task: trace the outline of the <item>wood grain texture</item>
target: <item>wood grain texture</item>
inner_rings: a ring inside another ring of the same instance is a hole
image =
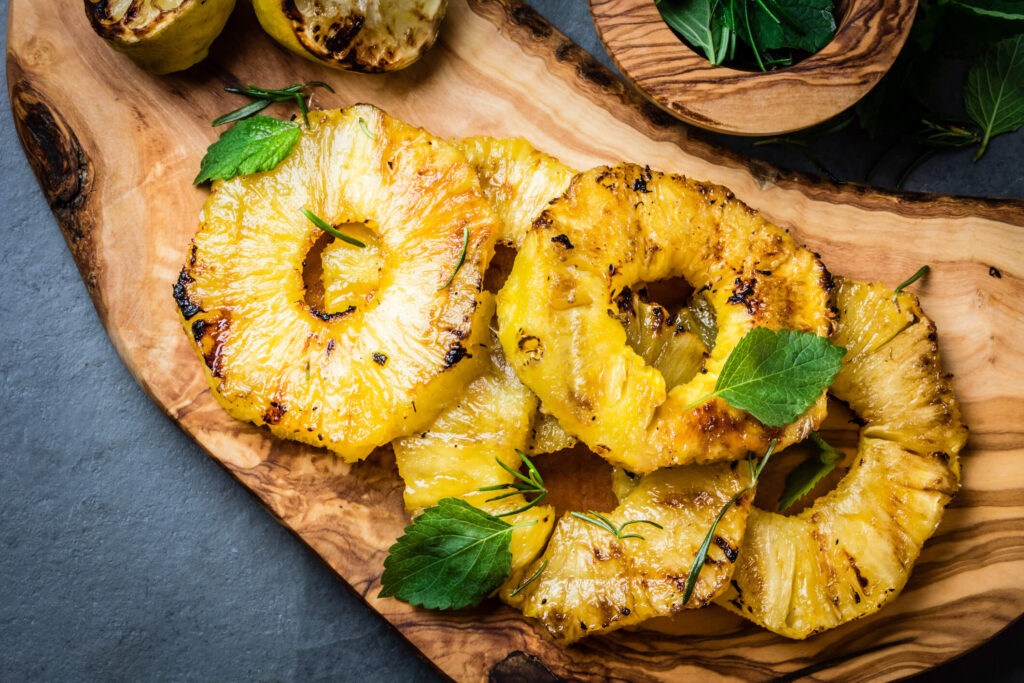
[[[772,135],[802,129],[829,119],[853,105],[877,83],[893,63],[909,34],[918,0],[852,0],[836,3],[837,30],[833,40],[818,52],[792,66],[765,73],[715,66],[680,40],[663,20],[653,0],[589,0],[591,12],[599,36],[619,70],[657,105],[682,120],[712,130],[741,135]]]
[[[8,84],[19,135],[107,331],[128,368],[155,402],[341,578],[445,673],[458,680],[540,680],[547,676],[625,680],[794,678],[860,680],[894,679],[936,665],[984,641],[1024,612],[1024,284],[1024,202],[885,193],[857,186],[840,187],[752,162],[711,146],[645,101],[527,7],[512,1],[452,0],[439,44],[417,65],[392,75],[368,76],[330,72],[279,49],[260,31],[248,7],[240,7],[207,61],[182,74],[159,78],[143,73],[92,35],[77,0],[11,0],[8,43]],[[406,522],[392,454],[383,448],[362,464],[347,465],[324,451],[276,440],[265,431],[230,419],[212,397],[177,317],[171,293],[207,192],[190,186],[201,156],[216,134],[208,121],[241,103],[221,88],[250,81],[279,85],[313,79],[328,80],[338,94],[315,94],[316,106],[341,106],[366,100],[441,136],[522,135],[577,168],[625,159],[723,184],[816,251],[836,273],[895,284],[926,262],[934,271],[918,288],[925,308],[937,324],[946,367],[953,372],[971,435],[964,459],[964,488],[923,554],[903,596],[876,615],[802,642],[786,641],[713,607],[649,631],[619,632],[563,650],[518,614],[495,603],[453,614],[430,613],[376,597],[385,552]]]

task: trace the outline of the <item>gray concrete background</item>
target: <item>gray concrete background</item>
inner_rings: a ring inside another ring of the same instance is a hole
[[[343,587],[310,553],[157,410],[130,377],[105,335],[58,230],[19,147],[7,106],[0,117],[0,202],[5,239],[0,262],[7,281],[0,327],[0,387],[9,400],[0,416],[0,680],[437,680],[437,676],[396,633]],[[972,165],[966,154],[948,155],[923,168],[909,183],[910,189],[1024,197],[1024,133],[998,138],[981,164]],[[936,680],[1024,680],[1018,651],[1024,627],[1020,621],[981,649],[929,675]],[[534,0],[535,7],[582,45],[608,64],[590,22],[584,1]],[[856,169],[862,158],[856,138],[832,144],[821,157],[836,170]],[[755,148],[757,155],[795,167],[804,162],[781,150]],[[718,138],[739,149],[750,149],[750,141]],[[7,0],[2,0],[3,35],[6,31]]]

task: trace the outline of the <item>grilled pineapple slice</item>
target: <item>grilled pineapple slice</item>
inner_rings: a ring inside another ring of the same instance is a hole
[[[267,33],[285,47],[303,57],[332,68],[368,73],[386,72],[404,68],[415,62],[434,44],[447,7],[447,0],[254,0],[253,4],[258,20]]]
[[[94,31],[114,49],[125,54],[142,68],[156,74],[165,74],[183,70],[197,63],[207,56],[210,46],[223,29],[235,5],[235,0],[85,0],[85,10]]]
[[[802,638],[875,612],[901,592],[924,542],[936,531],[944,508],[959,487],[959,454],[967,437],[948,376],[942,373],[933,323],[922,314],[916,298],[904,293],[894,299],[891,289],[840,279],[835,300],[841,314],[835,338],[850,350],[830,391],[864,420],[856,460],[837,488],[794,517],[753,509],[731,587],[716,602],[773,631],[791,638]]]
[[[725,360],[743,335],[754,326],[796,329],[827,335],[831,325],[827,294],[832,279],[817,258],[722,189],[630,165],[594,169],[575,177],[568,191],[545,210],[529,232],[497,301],[500,340],[519,377],[540,397],[543,409],[556,417],[565,429],[615,465],[643,474],[668,465],[736,460],[749,452],[763,452],[774,437],[782,447],[801,439],[825,416],[825,393],[805,415],[784,429],[771,429],[716,397],[688,411],[687,405],[712,392]],[[675,388],[666,387],[665,377],[628,346],[625,333],[613,316],[625,292],[635,284],[682,276],[706,296],[716,310],[717,334],[703,373]]]
[[[477,308],[477,290],[492,254],[499,224],[464,157],[453,147],[370,106],[360,105],[341,111],[310,113],[311,124],[287,159],[272,171],[216,183],[205,206],[190,258],[174,288],[183,323],[204,363],[215,396],[233,417],[267,425],[276,436],[327,447],[349,460],[364,457],[375,447],[428,425],[479,371],[487,356],[474,350],[487,339],[487,323]],[[303,260],[321,232],[302,212],[303,207],[334,225],[361,220],[380,242],[380,285],[370,301],[332,314],[316,310],[304,301]]]
[[[503,230],[498,242],[518,248],[537,217],[550,201],[561,195],[577,172],[551,156],[539,151],[523,138],[498,139],[481,136],[464,139],[455,143],[478,174],[482,188],[502,222]]]
[[[497,458],[514,470],[520,468],[521,460],[517,452],[525,447],[537,406],[537,398],[523,386],[505,360],[496,339],[492,336],[485,347],[476,351],[488,358],[486,369],[461,393],[457,402],[450,406],[422,433],[392,441],[399,473],[405,483],[404,497],[407,510],[413,513],[436,504],[444,497],[457,497],[493,514],[508,512],[524,506],[527,501],[520,494],[492,501],[503,492],[480,492],[480,488],[516,481],[513,476],[498,464]],[[551,506],[538,505],[505,519],[512,524],[535,521],[534,525],[517,529],[511,535],[512,572],[508,582],[517,582],[524,567],[534,560],[543,549],[554,524],[554,510]],[[485,315],[494,311],[493,295],[485,292],[482,307]]]
[[[636,533],[643,538],[617,538],[608,531],[568,513],[560,519],[544,554],[522,573],[529,578],[539,571],[539,576],[513,597],[512,592],[523,584],[506,583],[500,597],[527,616],[539,619],[554,637],[568,644],[584,636],[607,632],[657,616],[668,616],[683,609],[703,607],[727,586],[743,536],[752,495],[749,491],[731,506],[717,526],[714,539],[690,600],[684,605],[682,600],[687,579],[698,549],[722,506],[751,482],[749,470],[745,465],[718,464],[663,469],[640,478],[622,498],[619,506],[606,516],[616,527],[632,520],[649,520],[662,526],[661,530],[645,523],[628,526],[622,535]]]

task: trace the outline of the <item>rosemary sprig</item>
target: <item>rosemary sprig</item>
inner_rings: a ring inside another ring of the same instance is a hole
[[[373,141],[375,142],[377,139],[376,135],[371,132],[368,128],[367,122],[361,117],[357,120],[364,134]]]
[[[575,511],[570,511],[571,515],[581,520],[603,529],[612,534],[618,540],[623,540],[631,538],[637,538],[641,540],[645,540],[643,536],[635,533],[625,534],[623,532],[627,526],[635,524],[647,524],[655,527],[659,529],[664,529],[661,525],[653,521],[644,519],[638,520],[630,520],[617,527],[605,516],[591,509],[588,513],[579,513]]]
[[[493,502],[517,495],[527,496],[531,494],[537,496],[524,505],[514,510],[494,515],[498,517],[512,516],[524,512],[544,500],[548,494],[542,478],[539,472],[527,456],[521,451],[517,449],[516,451],[527,468],[529,475],[524,475],[517,470],[510,467],[495,456],[495,461],[505,470],[514,476],[517,481],[479,488],[479,492],[502,491],[507,492],[489,499],[485,502]]]
[[[248,84],[245,88],[226,87],[225,91],[236,94],[244,95],[253,99],[254,101],[242,107],[217,118],[212,122],[212,126],[217,126],[248,118],[275,102],[295,101],[301,112],[307,128],[309,127],[308,106],[303,92],[309,88],[321,87],[332,93],[335,91],[326,83],[319,81],[310,81],[305,83],[294,84],[281,89],[267,89]]]
[[[717,527],[727,511],[739,498],[754,487],[760,475],[777,445],[777,440],[773,438],[765,454],[755,468],[753,461],[748,458],[748,464],[751,474],[752,483],[745,487],[726,502],[716,517],[697,552],[687,578],[682,601],[684,605],[690,600],[694,590],[701,570],[704,564]]]
[[[893,301],[896,301],[902,290],[914,283],[927,274],[930,270],[930,266],[926,264],[920,268],[909,278],[895,288],[893,296]]]
[[[513,591],[510,593],[509,597],[514,597],[517,595],[539,577],[544,572],[548,565],[549,560],[545,559],[538,571]]]
[[[469,237],[468,227],[464,226],[464,232],[462,250],[457,265],[446,282],[437,290],[440,291],[446,289],[451,283],[458,272],[464,264],[467,252]]]
[[[320,229],[343,241],[360,248],[365,248],[366,244],[355,238],[343,233],[303,206],[302,211],[306,218]]]

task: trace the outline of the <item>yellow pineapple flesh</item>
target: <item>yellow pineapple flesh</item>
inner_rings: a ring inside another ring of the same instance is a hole
[[[476,175],[457,149],[372,107],[361,104],[342,111],[314,112],[291,154],[273,170],[214,183],[191,254],[174,289],[185,328],[205,364],[207,378],[215,397],[233,417],[267,425],[274,435],[328,448],[349,460],[366,456],[373,448],[427,425],[479,370],[470,350],[486,340],[487,326],[477,311],[477,290],[492,254],[500,223],[480,190]],[[304,215],[303,208],[335,226],[359,221],[375,234],[381,248],[369,247],[367,262],[381,261],[375,295],[360,305],[333,314],[315,309],[304,300],[303,261],[322,232]],[[448,288],[441,287],[455,272],[465,243],[466,257]]]
[[[611,532],[568,513],[560,519],[543,555],[522,573],[527,577],[540,573],[529,585],[507,583],[501,592],[502,599],[540,621],[555,638],[567,643],[676,612],[704,606],[727,586],[743,536],[752,493],[748,491],[730,508],[717,526],[712,544],[688,603],[683,602],[686,583],[698,550],[723,505],[751,482],[746,462],[662,469],[635,480],[617,508],[605,516],[616,527],[633,520],[655,521],[661,528],[642,523],[626,526],[619,540]],[[628,534],[639,534],[642,538],[624,538]]]
[[[496,339],[492,337],[488,343],[474,351],[488,357],[485,369],[433,423],[421,433],[397,439],[392,443],[399,472],[405,484],[404,497],[407,510],[413,514],[448,497],[462,498],[471,504],[492,514],[499,514],[522,508],[528,501],[520,494],[496,500],[504,491],[479,491],[485,487],[512,483],[516,478],[499,464],[498,460],[517,471],[522,463],[518,452],[526,446],[537,409],[537,398],[521,384],[505,360]],[[511,543],[512,563],[510,582],[518,581],[522,569],[541,552],[554,524],[554,509],[547,505],[536,505],[528,510],[505,518],[511,524],[533,521],[537,523],[514,530]],[[482,306],[485,314],[494,312],[493,295],[485,292]]]
[[[750,452],[763,453],[772,439],[779,439],[779,448],[803,439],[824,417],[825,393],[805,415],[782,429],[770,428],[720,399],[700,400],[712,393],[726,359],[742,337],[755,326],[829,334],[831,325],[827,291],[832,279],[816,257],[721,188],[627,164],[593,169],[575,177],[566,193],[548,206],[527,235],[498,299],[499,338],[519,377],[539,396],[544,410],[558,418],[563,427],[613,464],[643,474],[663,466],[736,460]],[[703,371],[674,389],[666,385],[665,376],[628,346],[626,333],[614,318],[621,297],[638,283],[682,277],[713,304],[718,332]]]
[[[959,484],[959,454],[967,437],[948,375],[942,372],[933,323],[923,315],[915,298],[905,293],[895,298],[888,288],[840,279],[834,300],[841,313],[835,338],[851,349],[830,391],[864,421],[855,462],[836,488],[793,517],[756,509],[751,512],[731,588],[715,601],[778,634],[793,638],[803,638],[875,612],[900,593],[924,542],[933,534]]]

